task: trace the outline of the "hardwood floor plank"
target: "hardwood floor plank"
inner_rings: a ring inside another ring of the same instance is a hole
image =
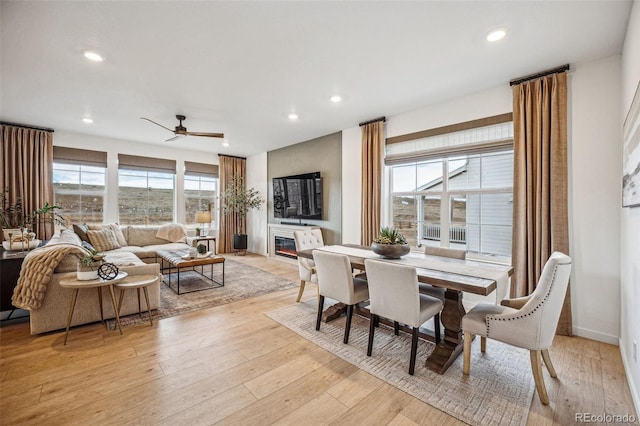
[[[638,424],[638,416],[635,410],[629,413],[629,407],[633,407],[633,403],[630,391],[628,386],[626,386],[625,374],[620,353],[619,347],[603,343],[599,343],[601,356],[602,382],[603,383],[605,412],[611,415],[633,415],[636,419],[635,424]]]
[[[383,381],[362,370],[358,370],[353,374],[338,383],[327,390],[328,393],[340,401],[348,407],[353,407],[363,399],[383,385]]]
[[[418,423],[417,423],[404,416],[403,414],[398,414],[393,418],[391,422],[388,423],[388,426],[416,426],[420,424]]]
[[[330,424],[335,425],[375,425],[386,424],[392,421],[411,401],[413,397],[392,386],[385,383],[353,407],[349,409],[347,413]]]
[[[424,403],[416,398],[413,398],[403,409],[400,414],[410,420],[417,424],[427,426],[436,424],[442,426],[461,426],[467,424],[429,405]]]
[[[332,396],[325,392],[300,407],[273,424],[282,426],[293,425],[325,425],[330,423],[335,419],[339,417],[349,409],[346,406]]]
[[[271,424],[279,420],[322,394],[331,386],[354,372],[356,367],[336,357],[328,364],[313,371],[280,390],[274,392],[232,415],[225,418],[217,424],[226,425],[238,425]]]

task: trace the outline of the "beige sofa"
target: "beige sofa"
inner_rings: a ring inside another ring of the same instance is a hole
[[[173,243],[156,237],[159,226],[127,226],[122,229],[128,245],[105,253],[105,261],[116,264],[120,270],[132,275],[158,275],[159,282],[148,287],[151,309],[157,309],[160,305],[160,284],[162,277],[159,266],[156,262],[155,249],[169,249],[188,248],[187,243]],[[69,255],[63,259],[55,270],[49,282],[42,305],[39,309],[30,311],[30,325],[31,335],[65,328],[73,290],[60,287],[59,282],[66,277],[75,277],[78,260],[76,255]],[[79,291],[71,326],[100,321],[100,312],[97,292],[94,288]],[[137,293],[133,291],[126,291],[124,297],[121,315],[127,315],[138,312]],[[81,245],[81,239],[71,230],[63,230],[53,238],[47,245],[66,243]],[[115,317],[109,292],[103,291],[102,299],[106,319]],[[142,301],[143,310],[146,304]]]

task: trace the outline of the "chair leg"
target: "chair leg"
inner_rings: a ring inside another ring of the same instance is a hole
[[[468,375],[470,371],[471,346],[473,338],[473,333],[465,331],[463,339],[464,344],[463,349],[463,374]]]
[[[543,361],[551,377],[556,378],[557,378],[557,374],[555,369],[553,365],[549,354],[548,349],[546,349],[541,351]]]
[[[434,320],[435,341],[436,345],[440,344],[441,338],[440,318],[440,314],[439,313],[435,315]]]
[[[304,292],[305,285],[305,281],[303,280],[300,281],[300,286],[298,294],[296,300],[296,302],[300,302],[302,296]]]
[[[410,375],[414,375],[417,350],[419,333],[419,327],[413,327],[412,330],[412,338],[411,353],[410,358],[409,373]]]
[[[486,338],[485,336],[481,336],[480,340],[480,344],[481,352],[484,353],[486,352]]]
[[[376,325],[376,320],[378,316],[374,314],[371,314],[370,321],[369,333],[368,342],[367,356],[371,356],[372,354],[372,349]]]
[[[354,309],[354,305],[347,305],[346,310],[347,317],[346,320],[344,338],[342,343],[347,344],[349,339],[350,330],[353,314]]]
[[[399,334],[399,322],[395,321],[394,322],[394,333],[397,337]]]
[[[379,316],[376,315],[375,318],[374,325],[376,328],[379,327]]]
[[[540,351],[530,350],[530,355],[532,370],[537,391],[542,404],[547,405],[549,404],[549,400],[541,368]]]
[[[316,330],[320,330],[320,326],[324,304],[325,297],[321,295],[319,299],[318,307],[318,311],[316,325]]]

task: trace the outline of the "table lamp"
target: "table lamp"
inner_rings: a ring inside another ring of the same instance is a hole
[[[202,229],[201,236],[206,236],[208,235],[208,231],[206,229],[206,224],[210,224],[211,222],[211,212],[209,211],[198,211],[197,213],[196,211],[196,216],[195,221],[200,224],[202,224]]]

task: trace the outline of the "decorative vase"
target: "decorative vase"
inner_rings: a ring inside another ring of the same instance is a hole
[[[234,250],[246,250],[247,248],[247,235],[245,234],[234,234],[233,244]]]
[[[98,270],[96,269],[84,268],[80,266],[78,266],[77,273],[77,279],[81,281],[85,281],[98,279]]]
[[[388,259],[398,259],[410,252],[410,248],[409,244],[385,244],[371,243],[371,250],[382,257]]]

